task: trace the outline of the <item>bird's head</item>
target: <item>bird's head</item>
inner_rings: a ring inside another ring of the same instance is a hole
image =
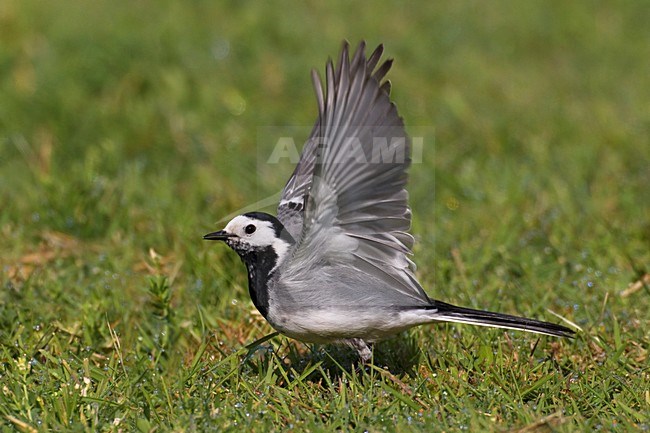
[[[207,240],[218,240],[223,241],[234,250],[245,260],[249,256],[263,254],[275,254],[275,263],[280,263],[285,257],[291,247],[295,242],[279,220],[272,215],[260,212],[252,212],[237,216],[230,221],[223,230],[207,234],[203,238]]]

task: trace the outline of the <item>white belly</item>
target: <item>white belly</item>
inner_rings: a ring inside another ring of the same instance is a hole
[[[343,339],[358,338],[368,342],[377,341],[420,324],[431,322],[423,310],[395,311],[391,312],[385,309],[364,309],[363,311],[350,309],[305,309],[288,313],[278,314],[277,309],[272,307],[269,310],[268,319],[271,325],[282,334],[304,342],[325,343]]]

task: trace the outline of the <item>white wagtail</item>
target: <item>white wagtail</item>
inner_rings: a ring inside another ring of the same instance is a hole
[[[376,69],[384,49],[381,45],[366,59],[363,41],[351,59],[345,43],[336,69],[331,59],[327,62],[325,90],[317,72],[311,71],[318,103],[319,116],[293,173],[283,190],[277,217],[259,211],[236,216],[224,229],[204,236],[205,240],[221,240],[238,253],[248,270],[249,292],[255,307],[279,333],[304,342],[320,343],[335,342],[346,343],[357,349],[362,360],[369,361],[371,354],[369,344],[417,325],[439,322],[453,322],[520,330],[568,338],[575,333],[564,326],[526,318],[459,307],[430,298],[416,280],[414,263],[409,259],[414,238],[409,234],[411,216],[406,188],[407,176],[406,171],[410,163],[410,143],[404,130],[403,122],[389,96],[391,86],[389,81],[382,81],[393,63],[389,59]]]

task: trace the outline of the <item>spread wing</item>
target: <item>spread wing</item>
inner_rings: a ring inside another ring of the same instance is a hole
[[[319,118],[298,165],[283,194],[283,218],[287,218],[286,209],[294,202],[303,207],[302,224],[295,238],[298,242],[293,255],[283,266],[282,279],[288,290],[305,286],[298,283],[334,264],[333,270],[347,268],[356,273],[364,273],[372,282],[373,287],[380,286],[392,293],[395,304],[405,302],[405,295],[417,304],[429,303],[428,298],[413,276],[414,264],[408,259],[414,239],[408,232],[411,220],[406,188],[407,176],[406,171],[410,163],[410,145],[396,108],[389,98],[390,82],[381,82],[393,63],[390,59],[375,70],[384,49],[380,45],[367,60],[364,51],[366,45],[362,42],[351,60],[345,43],[336,70],[331,60],[326,64],[326,92],[321,89],[320,80],[315,80],[319,106]]]
[[[303,148],[300,159],[282,192],[280,201],[278,206],[277,217],[293,237],[298,240],[302,233],[305,209],[314,174],[314,170],[323,132],[323,123],[327,115],[334,107],[326,107],[326,97],[317,70],[312,70],[311,74],[318,104],[319,116],[310,135]],[[362,42],[353,61],[357,67],[366,67],[361,71],[371,73],[376,66],[383,52],[383,46],[379,46],[366,62],[364,51],[366,43]],[[392,61],[388,61],[378,70],[374,78],[379,83],[390,68]],[[327,82],[327,90],[341,81],[341,71],[339,67],[336,76],[328,77],[334,80]],[[341,57],[341,63],[344,56],[348,63],[348,46],[346,42]],[[388,95],[390,91],[390,81],[385,81],[382,90]],[[333,71],[333,66],[330,58],[327,68]],[[327,104],[331,103],[328,93]]]

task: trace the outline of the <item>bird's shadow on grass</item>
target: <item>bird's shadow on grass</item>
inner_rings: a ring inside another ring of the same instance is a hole
[[[352,374],[358,374],[363,371],[368,372],[372,369],[371,364],[396,376],[414,375],[420,360],[421,351],[415,338],[410,333],[403,333],[395,337],[376,343],[373,348],[373,357],[369,364],[362,363],[356,350],[344,345],[331,344],[323,345],[305,345],[284,339],[280,342],[280,347],[267,346],[261,347],[254,356],[249,356],[245,362],[249,367],[262,373],[269,368],[282,368],[284,376],[289,378],[298,377],[313,382],[319,382],[325,379],[336,381]]]

